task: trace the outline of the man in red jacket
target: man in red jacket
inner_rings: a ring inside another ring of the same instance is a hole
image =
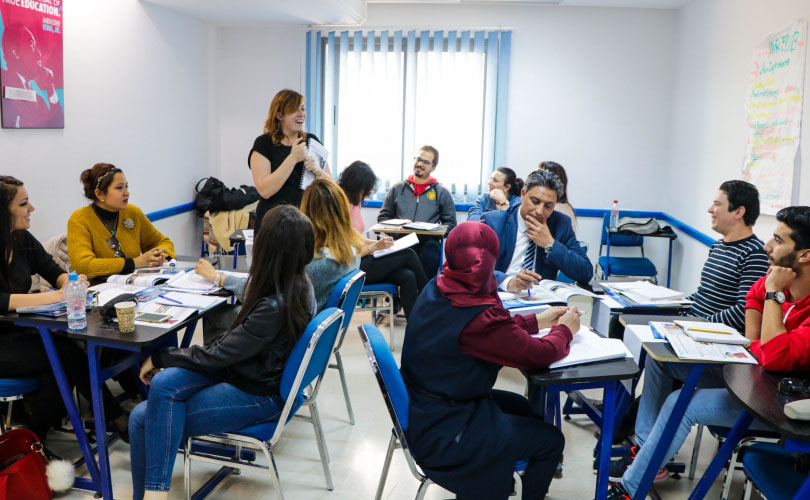
[[[810,371],[810,206],[795,206],[782,209],[776,215],[778,223],[771,239],[764,247],[768,255],[770,266],[768,273],[752,286],[746,298],[746,337],[752,340],[750,351],[766,370],[779,372]],[[664,364],[648,359],[636,428],[637,444],[628,455],[611,464],[610,476],[612,481],[621,481],[612,485],[609,500],[628,499],[635,494],[673,408],[680,391],[670,393],[674,379],[685,380],[689,368],[676,364]],[[732,427],[743,410],[726,390],[721,367],[706,369],[671,443],[660,468],[677,452],[695,424]],[[755,420],[750,428],[766,429],[764,425]],[[655,480],[666,477],[666,470],[662,468]]]

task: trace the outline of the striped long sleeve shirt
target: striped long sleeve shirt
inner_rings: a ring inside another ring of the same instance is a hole
[[[690,297],[694,301],[690,313],[713,322],[724,323],[741,331],[745,331],[745,313],[746,295],[753,284],[767,272],[769,263],[761,241],[753,234],[752,236],[732,242],[726,242],[721,239],[715,242],[709,252],[709,256],[702,270],[700,283],[697,292]]]

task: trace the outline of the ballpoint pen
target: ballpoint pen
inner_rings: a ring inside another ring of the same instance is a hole
[[[162,294],[161,294],[157,296],[168,301],[183,305],[182,304],[182,302],[178,300],[168,297]]]

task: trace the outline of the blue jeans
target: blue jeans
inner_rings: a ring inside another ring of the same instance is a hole
[[[256,396],[246,393],[227,383],[222,382],[224,375],[198,372],[181,368],[168,368],[158,373],[153,377],[147,401],[142,402],[131,412],[129,422],[131,465],[133,484],[133,500],[142,500],[145,489],[152,491],[169,491],[172,473],[179,447],[188,437],[237,430],[261,421],[277,418],[285,404],[280,396]]]
[[[624,474],[621,483],[630,494],[634,495],[648,466],[679,395],[681,390],[671,392],[674,380],[685,380],[689,373],[690,367],[675,363],[660,363],[648,357],[645,368],[644,381],[636,425],[636,439],[640,448],[633,462]],[[661,464],[656,467],[661,467],[675,455],[689,435],[692,425],[699,424],[733,427],[743,410],[733,399],[725,388],[721,367],[705,368],[698,384],[698,388],[690,401]],[[767,429],[764,425],[754,420],[750,429]]]

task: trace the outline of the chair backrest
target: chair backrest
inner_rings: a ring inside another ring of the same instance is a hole
[[[304,389],[325,372],[338,333],[340,329],[343,312],[334,307],[325,309],[311,320],[302,335],[293,348],[285,364],[280,383],[280,395],[286,401],[270,443],[275,443],[280,436],[285,423],[289,420],[293,406],[302,396]]]
[[[607,229],[609,227],[610,211],[608,211],[603,218],[603,224],[601,232],[600,249],[600,255],[601,253],[601,247],[607,244],[607,238],[610,237],[610,246],[635,247],[639,247],[643,245],[643,236],[639,235],[622,235],[614,234],[609,236]],[[619,217],[639,217],[639,213],[635,211],[619,211]]]
[[[342,310],[344,314],[341,329],[338,340],[335,347],[336,351],[341,346],[352,317],[364,284],[365,276],[364,272],[357,270],[353,270],[340,279],[335,286],[326,304],[327,308],[332,307],[336,307]]]
[[[391,417],[395,431],[403,447],[407,448],[404,438],[404,432],[408,427],[409,403],[409,396],[399,369],[388,345],[377,327],[366,323],[358,328],[373,372],[377,380]]]

